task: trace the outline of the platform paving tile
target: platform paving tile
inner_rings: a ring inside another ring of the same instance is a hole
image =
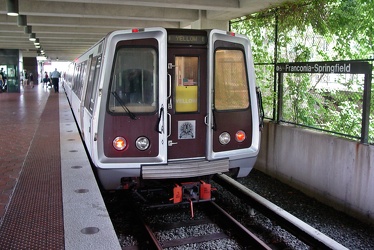
[[[40,86],[33,89],[29,88],[22,89],[20,93],[0,93],[0,100],[1,107],[0,114],[4,119],[0,120],[1,133],[0,158],[0,249],[63,249],[64,239],[62,213],[61,180],[60,172],[59,117],[58,94],[52,93]]]
[[[74,123],[74,119],[64,93],[55,93],[46,89],[41,86],[33,88],[26,87],[19,93],[0,93],[0,100],[0,231],[0,249],[62,249],[67,250],[84,249],[120,249],[119,242],[97,185],[78,132]],[[82,182],[90,192],[83,197],[74,190],[81,188]],[[89,227],[96,227],[100,230],[94,235],[86,235],[83,230]],[[72,157],[71,148],[78,147],[80,154]],[[84,166],[77,172],[72,166]],[[68,134],[70,139],[65,139]],[[74,141],[70,140],[73,135]]]
[[[0,225],[3,220],[4,215],[12,194],[17,182],[32,140],[34,136],[43,111],[49,95],[49,91],[42,88],[37,88],[31,89],[28,85],[24,88],[22,87],[20,93],[0,93],[0,181]]]

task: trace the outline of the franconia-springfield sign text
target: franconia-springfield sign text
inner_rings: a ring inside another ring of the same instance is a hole
[[[363,61],[337,61],[333,62],[310,62],[288,63],[276,63],[276,71],[279,73],[319,73],[342,74],[371,74],[372,68],[371,64],[367,62]]]
[[[300,65],[288,64],[278,65],[277,67],[277,71],[287,72],[292,73],[351,73],[351,65],[350,63],[338,64],[340,63],[332,64],[323,64],[315,63],[313,64]]]

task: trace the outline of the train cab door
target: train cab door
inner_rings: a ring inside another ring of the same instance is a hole
[[[207,66],[206,62],[207,58],[207,49],[203,46],[192,49],[188,47],[179,46],[181,47],[168,47],[168,76],[169,86],[167,103],[168,123],[168,136],[167,140],[168,148],[168,161],[190,158],[205,158],[206,142],[206,128],[205,121],[207,101],[206,97],[207,95]]]
[[[257,147],[254,142],[258,141],[258,132],[254,132],[258,127],[257,101],[255,87],[254,70],[252,61],[249,42],[246,37],[223,31],[215,30],[211,30],[209,34],[209,60],[208,64],[209,80],[209,84],[208,88],[210,93],[208,100],[210,106],[206,123],[210,124],[207,134],[207,156],[208,160],[218,159],[224,157],[246,157],[251,154],[257,154]]]

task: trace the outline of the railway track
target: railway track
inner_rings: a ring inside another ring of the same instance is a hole
[[[211,247],[217,244],[220,248],[243,249],[272,249],[255,235],[243,226],[215,203],[212,201],[199,204],[196,209],[198,213],[197,218],[191,218],[187,220],[164,222],[157,221],[149,222],[144,221],[144,226],[148,234],[149,244],[150,249],[159,249],[176,248],[193,247],[202,248]],[[165,214],[163,216],[167,217],[168,210],[164,210]],[[214,241],[220,241],[215,244]]]
[[[191,213],[192,204],[169,205],[151,206],[140,208],[138,204],[140,195],[129,194],[125,197],[118,198],[122,205],[115,204],[116,207],[121,207],[121,211],[126,211],[131,214],[127,216],[119,215],[128,228],[125,233],[133,238],[133,243],[122,247],[126,250],[141,249],[263,249],[283,249],[288,248],[281,242],[274,242],[252,230],[248,225],[244,226],[213,201],[209,201],[198,203],[193,203],[195,213]],[[307,245],[314,249],[348,249],[343,246],[265,199],[259,196],[244,186],[224,174],[215,176],[213,180],[249,206],[265,216]],[[146,199],[140,198],[143,203]],[[249,213],[246,217],[251,217]],[[124,232],[119,232],[120,236]]]
[[[216,174],[213,179],[217,183],[229,191],[252,208],[262,214],[300,240],[309,246],[313,249],[349,250],[347,248],[332,239],[318,230],[312,227],[289,213],[281,208],[255,193],[246,187],[224,174]]]

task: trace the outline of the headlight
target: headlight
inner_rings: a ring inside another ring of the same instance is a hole
[[[123,137],[116,137],[113,141],[113,146],[116,150],[120,151],[124,150],[127,146],[127,142],[126,141]]]
[[[143,151],[149,148],[150,142],[149,144],[149,139],[145,137],[141,136],[143,137],[139,137],[136,141],[136,146],[139,150]]]
[[[228,132],[224,132],[220,134],[219,139],[220,143],[223,145],[225,145],[229,143],[231,138],[230,139],[230,134]]]

